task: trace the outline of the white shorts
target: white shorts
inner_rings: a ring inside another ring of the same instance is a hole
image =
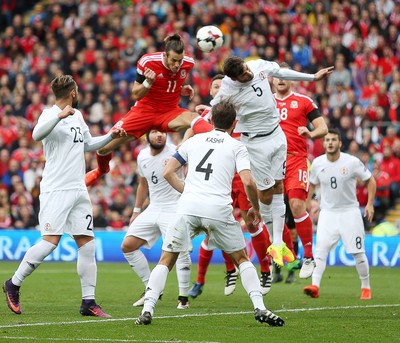
[[[165,237],[167,230],[169,225],[174,222],[176,216],[175,211],[170,211],[160,210],[151,205],[145,209],[130,225],[126,234],[126,236],[134,236],[146,241],[147,243],[143,245],[143,247],[149,249],[156,243],[160,236]]]
[[[77,235],[94,236],[93,231],[93,223],[92,206],[89,195],[87,190],[63,190],[43,193],[39,195],[40,202],[39,223],[42,237],[44,235],[62,235],[65,233],[72,235]]]
[[[206,233],[209,237],[208,244],[209,250],[219,249],[223,250],[229,254],[244,249],[246,245],[240,225],[236,220],[227,222],[187,215],[177,215],[175,223],[169,227],[162,248],[165,251],[173,252],[192,251],[192,246],[191,239],[201,233]]]
[[[316,237],[316,247],[315,255],[318,256],[319,252],[324,253],[328,252],[335,248],[341,238],[347,254],[352,254],[365,252],[364,241],[365,235],[365,231],[361,213],[359,208],[350,208],[338,211],[321,210],[319,216]]]
[[[259,190],[265,190],[274,186],[276,180],[284,180],[286,168],[287,144],[286,137],[280,126],[270,135],[263,137],[256,137],[252,138],[241,135],[241,140],[245,145],[249,154],[251,165],[251,171]]]

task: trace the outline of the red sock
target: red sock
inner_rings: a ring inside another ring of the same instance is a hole
[[[204,249],[202,245],[200,246],[199,257],[198,266],[197,283],[205,284],[205,276],[212,257],[213,255],[213,250],[208,250]]]
[[[86,186],[90,186],[91,185],[101,176],[99,171],[98,168],[96,168],[86,173],[85,178],[85,182]]]
[[[307,212],[302,215],[298,217],[294,217],[296,228],[298,235],[300,238],[303,246],[304,252],[304,257],[307,258],[313,258],[312,245],[312,222],[308,213]]]
[[[259,261],[261,272],[270,272],[270,264],[269,257],[267,253],[267,249],[270,244],[269,239],[269,237],[265,225],[263,225],[261,231],[260,231],[253,236],[251,232],[252,240],[252,244],[253,246]]]
[[[235,266],[234,263],[229,255],[224,251],[222,251],[222,256],[223,256],[227,272],[230,272],[235,270]]]
[[[203,118],[199,117],[194,123],[192,126],[192,128],[195,134],[208,132],[213,130],[213,126],[205,120]]]
[[[109,172],[110,169],[109,164],[109,163],[113,156],[112,152],[106,155],[102,155],[96,154],[97,164],[98,162],[98,168],[99,172],[103,175]]]
[[[295,258],[296,258],[296,254],[294,250],[294,247],[290,230],[289,229],[285,223],[284,227],[283,236],[283,240],[288,248],[291,250]]]

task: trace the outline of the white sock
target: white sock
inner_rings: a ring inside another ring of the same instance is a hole
[[[152,271],[148,282],[145,297],[144,308],[143,306],[142,314],[147,311],[153,315],[155,306],[158,300],[160,295],[164,289],[168,275],[169,271],[168,267],[159,263]]]
[[[328,252],[324,253],[320,253],[317,249],[314,257],[316,265],[312,275],[312,285],[314,285],[318,287],[320,287],[321,280],[324,272],[326,268],[326,263]]]
[[[176,270],[178,282],[179,290],[179,295],[182,296],[187,296],[190,286],[191,264],[191,260],[190,256],[188,252],[181,252],[178,257],[176,264]]]
[[[272,210],[273,232],[273,238],[272,245],[279,246],[283,245],[283,233],[285,221],[286,206],[284,200],[283,194],[274,194],[273,199],[271,205]]]
[[[359,277],[361,281],[361,288],[370,288],[369,267],[369,263],[365,253],[357,253],[353,255],[356,263],[356,267]]]
[[[146,288],[150,275],[150,271],[149,264],[145,256],[142,251],[138,250],[136,250],[131,252],[123,254],[129,264],[142,281]]]
[[[20,286],[27,276],[29,276],[43,261],[57,246],[45,240],[41,240],[41,241],[29,248],[26,253],[18,268],[14,274],[12,278],[12,283],[17,286]]]
[[[263,301],[260,283],[258,277],[256,269],[250,261],[246,261],[239,265],[240,277],[242,284],[244,288],[248,294],[252,302],[255,310],[257,308],[261,310],[265,310],[266,309]]]
[[[259,202],[260,210],[261,215],[265,224],[271,240],[273,239],[273,227],[272,212],[272,208],[271,204],[269,205],[267,205],[261,202]]]
[[[95,258],[95,241],[91,240],[82,246],[78,249],[77,266],[77,272],[80,278],[82,293],[82,299],[95,299],[95,290],[97,278],[97,266]]]

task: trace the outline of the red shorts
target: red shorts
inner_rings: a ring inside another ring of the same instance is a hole
[[[300,156],[301,157],[288,155],[286,161],[286,173],[284,181],[284,187],[285,195],[288,195],[290,198],[290,193],[294,194],[298,194],[303,193],[307,195],[309,187],[309,180],[308,161],[306,157]],[[296,192],[292,191],[296,190]]]
[[[173,131],[168,128],[168,123],[170,122],[184,112],[188,111],[188,109],[177,107],[168,111],[161,111],[148,106],[139,105],[131,107],[130,111],[126,113],[118,123],[116,123],[114,127],[123,128],[127,133],[129,135],[139,138],[152,129],[158,130],[161,132],[169,132]]]
[[[245,192],[243,183],[242,182],[238,173],[235,173],[232,183],[232,194],[233,205],[232,203],[233,208],[240,208],[240,210],[244,210],[245,211],[249,210],[251,206],[250,201],[249,201]]]

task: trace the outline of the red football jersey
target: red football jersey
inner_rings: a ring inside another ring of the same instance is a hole
[[[178,72],[174,73],[164,65],[163,56],[163,52],[155,52],[157,53],[146,54],[141,57],[137,65],[137,73],[143,75],[146,67],[152,70],[156,73],[156,78],[150,89],[145,97],[138,101],[138,105],[145,105],[154,107],[158,111],[170,110],[178,106],[180,99],[181,89],[190,72],[194,66],[194,59],[187,55],[184,56],[182,64]]]
[[[287,152],[294,155],[307,157],[307,142],[305,138],[298,135],[298,127],[303,126],[307,126],[308,122],[313,120],[318,116],[320,116],[317,105],[313,101],[312,99],[299,93],[291,92],[286,98],[282,99],[277,98],[275,93],[274,96],[277,103],[277,107],[281,120],[280,125],[286,136],[288,145]]]

